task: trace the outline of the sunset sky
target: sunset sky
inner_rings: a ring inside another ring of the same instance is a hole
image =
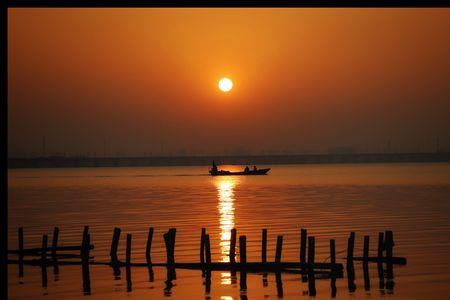
[[[329,147],[353,146],[364,152],[383,152],[389,139],[392,151],[436,151],[436,138],[440,138],[441,148],[450,150],[450,9],[69,9],[9,9],[8,40],[8,145],[10,157],[42,153],[42,141],[45,136],[47,154],[57,153],[103,155],[105,144],[107,155],[178,154],[215,154],[234,153],[240,148],[256,154],[283,151],[325,153]],[[224,94],[217,86],[222,77],[230,78],[234,85],[230,92]]]

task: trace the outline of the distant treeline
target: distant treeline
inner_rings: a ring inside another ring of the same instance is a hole
[[[124,167],[147,166],[189,166],[210,165],[214,159],[218,164],[251,165],[294,164],[322,164],[345,163],[389,163],[412,162],[450,162],[450,153],[446,152],[441,152],[437,153],[383,153],[341,154],[324,154],[270,155],[216,156],[183,156],[161,157],[50,157],[28,158],[8,158],[8,168],[61,168],[84,167]]]

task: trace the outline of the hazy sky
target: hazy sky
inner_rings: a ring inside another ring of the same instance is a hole
[[[43,9],[9,9],[8,71],[8,147],[10,156],[42,153],[42,140],[45,135],[47,153],[91,154],[103,155],[105,143],[108,155],[141,155],[145,152],[199,154],[232,152],[240,147],[252,152],[273,151],[322,152],[334,146],[356,146],[362,151],[385,151],[389,139],[393,151],[435,151],[436,137],[440,137],[441,147],[450,150],[450,9]],[[217,82],[225,75],[234,81],[234,89],[226,94],[217,89]]]

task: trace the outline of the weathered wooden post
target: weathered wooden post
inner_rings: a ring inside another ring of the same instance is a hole
[[[300,261],[301,263],[305,263],[306,261],[306,252],[307,234],[307,230],[305,229],[301,229],[301,233],[300,250]]]
[[[314,266],[315,256],[315,238],[314,236],[310,236],[309,238],[308,236],[308,262],[309,268],[313,267]]]
[[[354,248],[355,232],[351,232],[348,240],[347,255],[347,263],[353,263],[354,252]]]
[[[265,263],[267,262],[267,229],[262,229],[262,241],[261,256],[262,262]]]
[[[83,233],[83,238],[84,240],[87,236],[89,232],[89,226],[84,226]]]
[[[276,263],[280,263],[281,262],[282,248],[283,241],[283,237],[282,235],[278,235],[277,237],[276,250],[275,261]]]
[[[57,245],[58,243],[59,229],[58,227],[54,227],[52,243],[52,255],[54,259],[56,256]]]
[[[114,228],[114,229],[110,252],[111,262],[117,262],[118,260],[117,252],[118,248],[119,241],[120,239],[121,229],[117,227]]]
[[[152,240],[154,229],[153,227],[150,227],[148,233],[146,248],[146,261],[148,265],[151,265],[151,250]]]
[[[331,264],[335,265],[334,264],[336,263],[335,250],[335,241],[334,239],[330,239],[330,260]],[[334,269],[334,266],[333,267]]]
[[[82,241],[81,245],[80,254],[82,261],[86,261],[89,260],[89,249],[90,237],[88,232],[89,228],[88,226],[85,226],[83,232]]]
[[[231,228],[230,246],[230,251],[229,255],[230,257],[230,261],[231,263],[235,263],[236,250],[236,246],[237,232],[235,228],[233,228],[232,230]]]
[[[131,234],[127,234],[126,237],[126,266],[130,266],[131,262],[131,248],[132,236]]]
[[[205,262],[205,242],[206,228],[202,228],[201,231],[200,251],[200,260],[201,264],[204,264]]]
[[[383,232],[379,232],[378,237],[378,243],[377,256],[379,259],[383,257],[384,245],[384,234]]]
[[[309,295],[311,296],[315,296],[316,294],[314,267],[315,261],[315,238],[314,236],[310,236],[309,238],[308,236],[308,281]]]
[[[206,234],[205,237],[205,244],[206,260],[206,264],[208,265],[208,269],[211,262],[211,253],[210,242],[210,238],[209,234]]]
[[[385,240],[386,258],[388,260],[392,260],[393,254],[393,248],[394,244],[393,239],[393,232],[389,230],[385,232]]]
[[[247,260],[246,251],[246,237],[245,235],[243,236],[239,236],[239,244],[240,262],[241,266],[240,279],[240,290],[244,292],[247,288],[247,277],[246,264]]]
[[[354,248],[355,232],[351,232],[349,239],[348,237],[347,256],[347,260],[346,267],[347,269],[348,287],[350,293],[354,292],[356,290],[356,286],[354,282],[355,278],[354,266],[353,261]]]
[[[168,232],[163,235],[165,243],[166,248],[167,264],[169,265],[173,265],[175,262],[174,254],[175,244],[176,229],[174,228],[170,228]]]
[[[246,251],[246,237],[245,235],[243,236],[239,236],[240,260],[241,265],[242,263],[245,264],[247,262]],[[242,266],[244,267],[246,266]]]
[[[386,280],[387,278],[386,284],[386,288],[389,289],[393,289],[393,280],[392,280],[394,276],[393,273],[393,259],[392,261],[393,255],[393,248],[394,244],[393,237],[393,232],[389,230],[385,232],[385,240],[386,260]]]
[[[19,227],[18,230],[18,246],[19,252],[18,250],[19,258],[23,258],[24,242],[24,240],[23,227]]]
[[[47,248],[48,237],[47,235],[43,235],[42,240],[41,257],[41,262],[43,265],[46,264],[46,260]]]
[[[364,240],[363,253],[363,258],[364,262],[367,262],[369,257],[369,248],[370,236],[366,236],[368,235],[364,236]]]

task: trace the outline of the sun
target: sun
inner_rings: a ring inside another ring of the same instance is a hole
[[[225,77],[221,79],[220,78],[218,85],[219,89],[223,92],[229,92],[233,87],[233,81],[232,83],[231,79]]]

